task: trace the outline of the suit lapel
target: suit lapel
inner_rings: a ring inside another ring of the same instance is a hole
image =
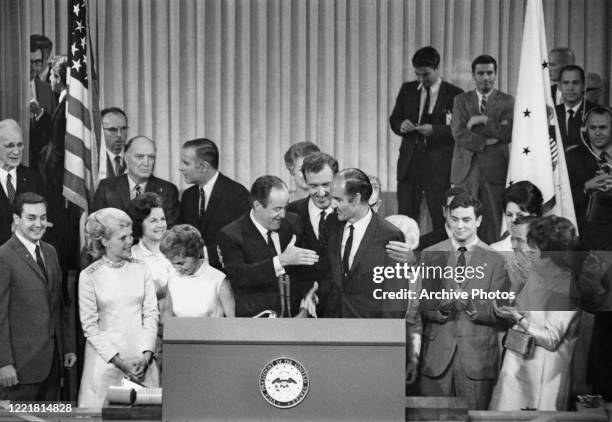
[[[26,192],[32,190],[30,187],[30,181],[22,165],[19,165],[16,170],[17,177],[16,196],[21,193]]]
[[[243,228],[244,237],[245,241],[252,245],[253,250],[261,251],[265,254],[271,256],[271,251],[268,246],[266,240],[264,239],[259,231],[251,220],[249,212],[244,215]]]
[[[410,121],[417,125],[419,117],[420,106],[421,96],[421,91],[418,87],[418,85],[415,85],[415,101],[410,101],[408,104],[408,114]]]
[[[446,103],[447,89],[446,85],[443,81],[440,86],[434,107],[432,113],[432,115],[440,114],[444,114],[449,110],[442,110],[442,106]]]
[[[45,277],[40,268],[36,262],[34,257],[31,256],[26,247],[22,244],[20,240],[15,237],[14,236],[11,240],[13,248],[18,256],[37,274],[39,280],[48,288],[47,278]]]
[[[207,206],[203,216],[200,220],[200,228],[203,233],[211,218],[219,204],[222,200],[222,195],[225,190],[225,180],[220,172],[217,180],[214,185],[209,198]],[[197,209],[199,206],[198,201],[195,201]],[[199,210],[196,213],[197,216],[199,214]]]
[[[120,176],[117,182],[117,191],[120,197],[119,199],[123,207],[123,209],[127,209],[129,205],[130,201],[130,189],[127,174]],[[149,186],[147,182],[147,188]]]
[[[350,277],[355,270],[359,263],[362,259],[365,253],[367,248],[367,244],[373,240],[378,230],[377,214],[372,213],[372,218],[366,229],[366,230],[353,259],[349,272],[348,276]]]
[[[558,124],[562,140],[566,140],[567,138],[567,125],[566,118],[565,107],[566,106],[562,105],[559,107],[560,111],[557,116],[558,120]],[[565,149],[565,144],[564,147]]]

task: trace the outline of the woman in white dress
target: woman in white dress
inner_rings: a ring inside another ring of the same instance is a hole
[[[210,266],[203,258],[204,243],[198,230],[193,226],[185,224],[175,226],[165,233],[161,241],[160,249],[174,267],[176,271],[169,279],[166,299],[164,305],[162,319],[172,316],[185,317],[235,317],[235,303],[231,286],[224,273]]]
[[[577,242],[575,229],[569,220],[561,217],[547,216],[530,223],[523,252],[517,244],[518,253],[530,254],[532,263],[526,283],[516,298],[516,307],[504,306],[495,310],[498,315],[513,322],[513,329],[532,336],[536,342],[532,354],[527,357],[507,348],[504,355],[502,366],[490,405],[492,410],[517,410],[528,408],[546,411],[565,410],[568,404],[572,358],[577,339],[580,314],[571,303],[570,297],[571,287],[574,277],[571,254]]]
[[[158,313],[154,282],[149,270],[143,262],[131,258],[132,235],[131,220],[125,212],[112,208],[106,208],[89,215],[85,227],[88,251],[96,261],[80,273],[79,281],[79,306],[81,323],[86,340],[84,364],[78,400],[79,407],[100,408],[103,404],[109,386],[120,385],[122,378],[126,377],[139,381],[149,387],[159,386],[157,366],[153,358],[157,333]]]

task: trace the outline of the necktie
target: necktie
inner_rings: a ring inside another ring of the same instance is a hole
[[[268,246],[272,252],[274,256],[278,255],[272,238],[272,231],[268,231],[267,234],[267,240]]]
[[[140,197],[142,192],[141,189],[140,185],[136,185],[134,189],[135,191],[135,198],[136,198]]]
[[[11,173],[7,174],[6,185],[7,195],[10,203],[12,204],[15,198],[15,189],[13,184],[12,183],[12,178]]]
[[[342,259],[343,272],[345,277],[347,277],[350,269],[349,262],[350,255],[352,247],[353,239],[354,226],[352,224],[348,226],[350,232],[345,245],[344,252]]]
[[[326,232],[326,215],[325,211],[321,211],[320,216],[318,227],[318,238],[321,239],[325,238]]]
[[[602,151],[599,156],[600,165],[604,165],[607,164],[609,155],[606,151]]]
[[[42,272],[45,278],[46,280],[47,278],[47,274],[43,259],[41,254],[39,245],[36,245],[35,249],[36,261]]]
[[[486,113],[487,98],[486,96],[482,96],[480,104],[480,111],[482,115],[485,115]]]
[[[199,215],[200,219],[202,218],[205,212],[205,192],[202,186],[199,189]]]
[[[462,246],[458,248],[458,250],[460,253],[459,258],[458,256],[456,267],[465,267],[466,265],[466,258],[465,253],[467,250],[467,248],[463,246]]]
[[[567,123],[567,136],[566,143],[563,148],[573,145],[577,145],[581,142],[580,139],[580,126],[578,114],[573,110],[569,109],[568,112],[569,117]]]
[[[419,124],[422,124],[429,123],[429,111],[431,99],[431,87],[426,87],[426,96],[424,105],[419,122]]]
[[[115,165],[115,175],[118,176],[122,175],[124,173],[125,169],[124,163],[122,159],[122,157],[117,155],[114,159]]]

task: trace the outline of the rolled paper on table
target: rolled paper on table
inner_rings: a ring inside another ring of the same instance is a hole
[[[136,398],[135,405],[162,405],[162,388],[145,388],[136,392]]]
[[[136,396],[136,391],[132,388],[117,386],[110,386],[107,393],[106,398],[109,403],[130,404],[134,403]]]

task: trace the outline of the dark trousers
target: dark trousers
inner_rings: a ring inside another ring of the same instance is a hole
[[[21,401],[57,401],[59,397],[59,393],[62,363],[61,365],[58,349],[56,344],[53,355],[53,361],[48,375],[43,381],[38,383],[24,384],[21,383],[11,387],[0,387],[0,400]],[[19,372],[17,376],[19,379]]]
[[[444,223],[444,218],[442,210],[445,200],[444,196],[446,191],[450,186],[448,174],[448,169],[442,169],[437,166],[441,163],[431,163],[427,152],[418,145],[411,159],[408,170],[402,180],[398,181],[397,193],[398,197],[398,213],[406,215],[418,222],[420,207],[424,193],[427,204],[428,210],[432,220],[433,230],[439,230],[443,229]],[[440,174],[440,172],[446,173],[447,178]]]

